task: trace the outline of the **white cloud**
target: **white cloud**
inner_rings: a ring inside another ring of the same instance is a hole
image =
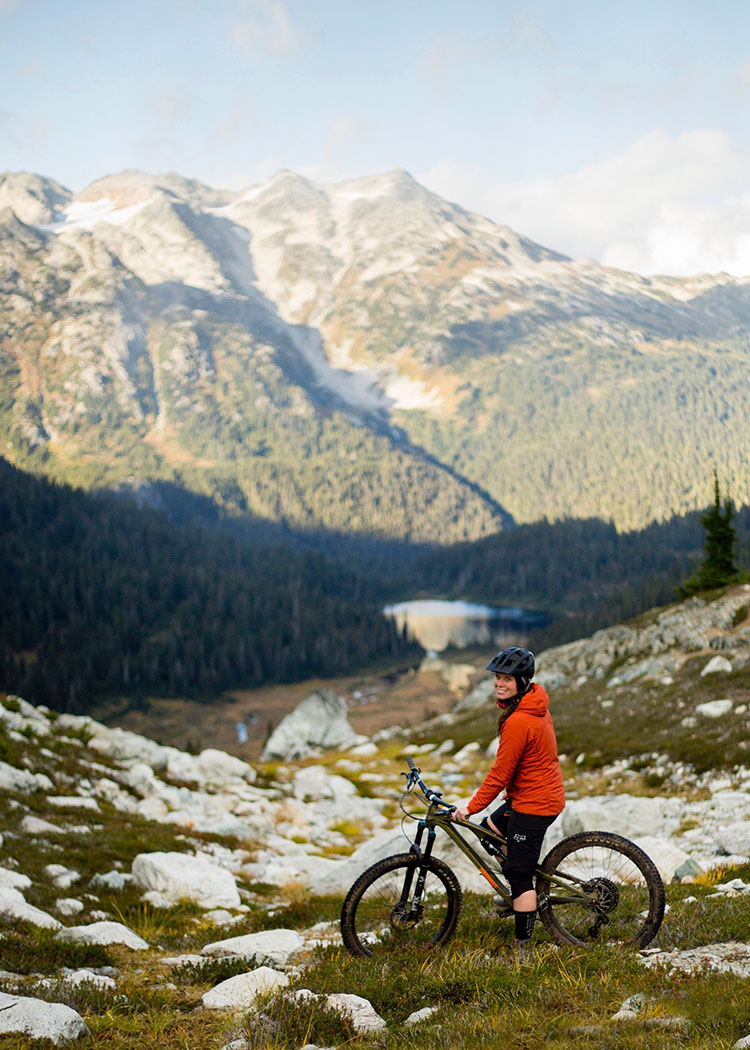
[[[486,169],[443,162],[420,178],[431,189],[553,248],[578,258],[591,256],[606,264],[646,273],[687,274],[724,271],[737,275],[750,275],[750,160],[723,131],[698,130],[674,137],[658,131],[639,138],[619,155],[587,165],[560,178],[497,184]]]
[[[301,43],[301,35],[295,26],[289,11],[283,0],[243,0],[229,24],[229,37],[233,44],[246,53],[253,56],[264,53],[269,53],[277,55],[288,54],[299,50]]]

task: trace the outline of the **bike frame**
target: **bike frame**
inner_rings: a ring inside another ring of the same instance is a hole
[[[408,787],[418,787],[422,800],[428,807],[426,815],[419,819],[416,835],[409,851],[426,860],[431,856],[438,828],[444,831],[508,905],[512,907],[512,896],[508,888],[500,880],[500,862],[488,863],[462,835],[469,830],[478,840],[488,838],[497,845],[505,846],[508,842],[502,834],[466,821],[455,821],[452,816],[453,807],[444,802],[439,793],[427,788],[419,777],[419,771],[414,768],[407,778]],[[552,885],[564,891],[564,895],[550,894],[538,898],[538,908],[542,909],[550,903],[566,903],[577,902],[584,906],[592,906],[594,897],[584,889],[584,879],[558,872],[553,875],[543,872],[538,865],[535,869],[535,877],[541,876]],[[414,899],[420,900],[427,873],[426,867],[420,866]],[[411,878],[407,877],[402,896],[405,902],[411,889]],[[426,832],[427,840],[424,849],[421,844]]]

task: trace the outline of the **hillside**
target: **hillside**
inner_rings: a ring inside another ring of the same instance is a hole
[[[344,672],[384,660],[416,658],[417,651],[382,614],[365,580],[315,552],[292,549],[288,544],[241,540],[222,533],[170,522],[163,514],[111,495],[98,497],[23,474],[0,458],[0,594],[0,678],[4,686],[62,711],[87,712],[95,700],[115,695],[141,705],[149,695],[191,697],[209,701],[228,689]]]
[[[19,173],[0,177],[0,430],[9,458],[24,469],[91,487],[164,480],[209,497],[230,515],[249,514],[296,529],[328,530],[421,542],[473,540],[515,522],[597,517],[627,531],[694,510],[706,503],[705,478],[714,464],[739,505],[750,503],[748,337],[750,282],[719,275],[687,279],[647,278],[572,260],[431,194],[402,171],[321,187],[287,171],[243,192],[218,191],[181,177],[126,172],[99,180],[76,195],[48,179]]]
[[[748,589],[740,585],[708,600],[683,602],[539,655],[540,675],[551,691],[569,803],[549,839],[602,826],[638,841],[655,860],[665,880],[669,909],[655,940],[640,952],[609,940],[576,946],[554,943],[544,925],[537,924],[534,953],[521,973],[512,953],[512,924],[493,916],[483,881],[455,848],[439,847],[464,888],[463,911],[453,940],[439,949],[381,947],[379,959],[355,958],[342,949],[337,925],[343,892],[375,858],[403,850],[415,827],[398,808],[405,754],[416,756],[426,780],[455,802],[473,792],[487,767],[492,718],[488,678],[477,665],[450,712],[417,726],[396,725],[368,741],[350,734],[344,750],[308,750],[306,758],[250,763],[204,744],[199,755],[98,723],[0,695],[0,837],[0,1030],[8,1050],[31,1050],[32,1036],[70,1039],[76,1047],[253,1050],[306,1046],[401,1047],[407,1041],[432,1050],[449,1045],[501,1047],[523,1041],[542,1050],[612,1046],[714,1050],[745,1045],[750,1032],[747,981],[750,970],[750,819]],[[314,742],[328,731],[318,718],[303,735]],[[406,809],[420,812],[413,796]]]

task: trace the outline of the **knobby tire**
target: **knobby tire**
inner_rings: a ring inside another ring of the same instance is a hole
[[[388,857],[371,866],[357,879],[346,896],[341,912],[341,931],[344,944],[353,955],[370,958],[377,952],[396,948],[430,947],[444,944],[454,935],[462,905],[462,890],[456,875],[447,864],[434,856],[423,860],[411,852]],[[419,902],[413,900],[420,868],[426,869],[425,893]],[[408,895],[402,901],[404,887],[408,879],[411,883]]]
[[[642,949],[653,940],[662,922],[665,906],[665,893],[661,876],[651,859],[634,842],[613,833],[590,831],[568,836],[552,848],[542,862],[536,884],[540,919],[559,943],[577,945],[600,943],[630,944]],[[584,891],[596,898],[593,904],[585,905],[574,885],[569,891],[553,883],[552,877],[567,873],[584,881]]]

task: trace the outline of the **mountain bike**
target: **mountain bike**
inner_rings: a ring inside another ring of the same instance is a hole
[[[445,945],[455,933],[462,906],[462,889],[455,872],[441,859],[432,855],[437,830],[444,831],[475,866],[495,892],[498,904],[509,915],[512,910],[512,895],[502,877],[502,858],[483,849],[483,842],[498,852],[507,844],[503,835],[467,821],[454,821],[452,815],[456,807],[443,800],[442,792],[428,788],[411,758],[407,760],[406,787],[400,802],[405,815],[419,822],[410,851],[386,857],[370,867],[352,884],[341,910],[341,931],[344,944],[353,955],[367,957],[400,947]],[[652,860],[636,844],[618,834],[602,831],[587,831],[569,836],[556,844],[536,868],[535,879],[539,918],[558,943],[580,946],[607,942],[643,948],[656,936],[664,916],[665,894],[662,878]],[[421,817],[406,810],[403,802],[411,792],[428,808]]]

